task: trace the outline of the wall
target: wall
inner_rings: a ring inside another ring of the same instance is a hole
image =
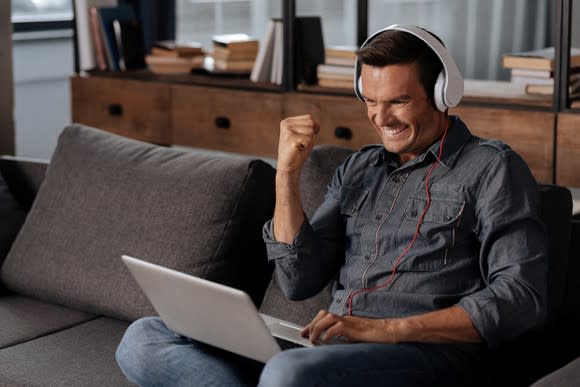
[[[12,72],[11,28],[10,15],[11,1],[1,1],[0,4],[0,154],[14,154],[13,113],[13,95]]]
[[[14,70],[16,146],[16,155],[21,156],[44,159],[50,158],[56,145],[59,132],[71,121],[69,77],[74,71],[72,30],[57,30],[14,34],[14,46],[13,50]]]

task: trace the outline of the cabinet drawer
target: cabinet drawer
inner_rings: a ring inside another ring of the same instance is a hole
[[[475,107],[465,107],[450,108],[450,113],[460,116],[473,134],[486,138],[496,138],[506,143],[515,151],[520,154],[527,163],[534,176],[539,183],[553,183],[554,143],[554,114],[550,112],[528,111]]]
[[[294,93],[286,96],[285,117],[307,114],[311,114],[319,123],[321,127],[317,140],[317,144],[330,144],[355,149],[359,149],[364,146],[370,144],[380,143],[380,139],[368,118],[365,104],[352,97],[344,97],[302,94]]]
[[[557,141],[556,184],[571,187],[580,187],[580,114],[562,113],[558,115],[557,136]]]
[[[102,129],[131,138],[161,144],[169,144],[171,139],[171,129],[169,125],[169,110],[170,102],[168,85],[156,83],[98,77],[72,77],[71,82],[72,110],[72,121]]]
[[[282,118],[282,98],[280,94],[260,92],[251,92],[176,85],[171,87],[172,103],[171,117],[173,132],[173,143],[179,145],[214,149],[276,158],[280,119]]]

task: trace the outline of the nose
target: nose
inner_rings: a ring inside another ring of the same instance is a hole
[[[377,127],[382,127],[389,126],[393,121],[393,117],[390,104],[382,103],[377,104],[375,114],[373,120]]]

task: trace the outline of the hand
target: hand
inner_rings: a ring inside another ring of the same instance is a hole
[[[309,338],[311,342],[318,342],[327,343],[335,338],[348,342],[372,342],[393,343],[397,342],[394,337],[390,337],[386,328],[389,320],[371,319],[352,316],[338,316],[327,311],[321,310],[313,320],[301,331],[301,336]]]
[[[301,170],[302,166],[309,155],[314,145],[314,139],[321,126],[313,119],[311,115],[303,115],[301,116],[290,117],[283,120],[280,125],[280,132],[278,154],[277,170],[287,172],[295,172]]]

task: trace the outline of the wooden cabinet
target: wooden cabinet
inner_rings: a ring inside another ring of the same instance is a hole
[[[168,84],[101,77],[76,77],[71,78],[72,121],[102,129],[121,135],[158,144],[169,144],[171,140],[171,133],[167,127],[170,122],[170,88]]]
[[[562,113],[558,115],[557,134],[556,184],[571,187],[580,187],[580,115],[571,113]]]
[[[550,112],[517,110],[481,107],[461,106],[450,110],[450,114],[455,114],[461,117],[472,133],[484,138],[496,138],[506,143],[525,160],[537,181],[541,183],[553,183],[554,145],[554,126],[555,114]]]
[[[358,149],[365,145],[381,142],[368,118],[365,104],[359,101],[355,97],[318,95],[303,93],[288,93],[285,98],[284,117],[306,114],[311,114],[320,124],[321,128],[318,138],[318,143],[329,144]]]
[[[211,149],[276,158],[280,120],[288,116],[312,114],[321,126],[318,144],[331,144],[357,149],[380,140],[368,119],[365,104],[348,95],[333,95],[309,92],[287,92],[252,89],[246,86],[200,84],[177,79],[128,79],[120,77],[98,76],[86,77],[74,76],[72,80],[73,121],[111,131],[118,134],[154,143]],[[450,110],[450,114],[457,114],[464,120],[473,133],[485,138],[496,138],[504,141],[524,158],[539,183],[555,183],[567,186],[580,186],[580,137],[576,133],[580,125],[580,115],[572,113],[554,113],[543,107],[522,107],[485,106],[469,101]]]
[[[213,149],[271,157],[276,157],[279,128],[279,123],[282,116],[282,93],[255,92],[203,87],[172,85],[171,90],[171,113],[172,143],[181,145]]]

